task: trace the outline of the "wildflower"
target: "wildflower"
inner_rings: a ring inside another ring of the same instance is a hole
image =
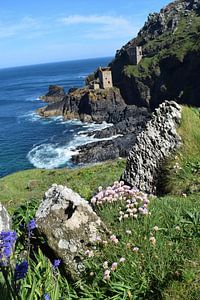
[[[97,236],[96,239],[97,242],[101,242],[102,240],[100,236]]]
[[[44,300],[50,300],[50,295],[48,294],[44,294]]]
[[[124,263],[126,259],[123,257],[121,257],[119,261],[120,263]]]
[[[131,230],[126,230],[126,234],[129,235],[133,234],[132,233]]]
[[[158,231],[159,229],[159,227],[157,226],[155,226],[153,227],[154,231]]]
[[[85,251],[85,255],[88,257],[93,257],[94,255],[94,254],[93,250],[89,250],[89,249]]]
[[[99,193],[100,192],[103,190],[102,186],[99,186],[98,189]]]
[[[138,252],[139,250],[139,248],[138,247],[134,247],[133,250],[133,252]]]
[[[36,228],[36,223],[34,219],[32,219],[32,221],[31,219],[27,225],[27,228],[28,236],[30,239],[32,231],[32,230]]]
[[[54,269],[57,269],[59,266],[61,262],[61,260],[60,259],[56,259],[52,262],[54,263],[52,264]]]
[[[24,279],[28,271],[28,263],[25,259],[22,263],[18,264],[16,264],[15,271],[14,270],[14,275],[15,281],[22,279]]]
[[[102,244],[106,246],[108,243],[108,241],[104,240],[103,239]]]
[[[121,215],[118,219],[119,221],[120,222],[121,222],[123,218]]]
[[[0,260],[5,262],[10,258],[11,254],[12,248],[16,240],[17,236],[15,231],[2,231],[0,234]]]
[[[31,219],[27,225],[28,232],[29,231],[30,231],[36,228],[36,223],[34,219],[32,219],[32,221]]]
[[[110,238],[110,240],[116,244],[119,242],[119,241],[115,235],[111,235]]]
[[[154,247],[156,245],[156,241],[155,236],[154,238],[153,236],[149,238],[149,240],[152,244]]]
[[[179,231],[181,230],[180,226],[176,226],[175,228],[178,232]]]
[[[114,271],[116,270],[118,265],[117,262],[113,262],[115,263],[112,263],[111,270]]]
[[[108,269],[104,271],[103,279],[105,280],[109,280],[110,278],[110,270]]]
[[[104,261],[103,266],[104,269],[108,269],[108,261]]]

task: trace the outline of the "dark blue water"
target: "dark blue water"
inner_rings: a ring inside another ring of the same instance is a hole
[[[45,94],[50,84],[54,84],[64,86],[67,92],[70,87],[79,87],[83,86],[85,77],[99,66],[106,66],[111,60],[111,58],[99,58],[84,60],[63,62],[3,69],[0,70],[0,177],[21,170],[33,168],[46,168],[48,169],[66,166],[72,166],[70,162],[70,158],[76,146],[88,142],[92,139],[81,133],[98,127],[101,125],[90,124],[92,125],[83,124],[78,121],[63,121],[61,117],[44,119],[40,118],[34,113],[37,108],[44,106],[44,103],[38,99],[39,96]]]

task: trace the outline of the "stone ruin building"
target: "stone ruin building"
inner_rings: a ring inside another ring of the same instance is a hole
[[[133,48],[132,47],[128,49],[128,52],[130,64],[134,65],[138,65],[141,60],[143,56],[142,51],[142,46],[137,46]]]
[[[96,72],[95,75],[96,79],[90,82],[90,88],[95,90],[100,88],[103,89],[111,88],[113,87],[112,76],[111,68],[107,67],[99,67]]]

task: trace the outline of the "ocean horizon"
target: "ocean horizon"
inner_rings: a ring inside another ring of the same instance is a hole
[[[99,66],[106,66],[112,59],[112,57],[99,58],[84,59],[61,62],[39,64],[35,65],[10,67],[0,69],[0,177],[5,176],[14,172],[34,168],[42,168],[49,169],[67,167],[76,167],[70,161],[71,156],[76,152],[76,147],[80,145],[94,141],[93,136],[87,136],[87,132],[104,128],[110,124],[92,124],[82,123],[78,120],[64,121],[62,117],[42,118],[35,113],[36,109],[46,105],[38,97],[44,95],[48,90],[50,84],[63,86],[66,92],[73,87],[80,87],[84,85],[85,77],[92,72]]]

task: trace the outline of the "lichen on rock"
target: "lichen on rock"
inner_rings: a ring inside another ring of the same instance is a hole
[[[85,251],[95,243],[97,236],[105,236],[108,232],[104,224],[92,209],[91,205],[78,194],[74,192],[70,189],[61,185],[54,184],[45,194],[44,199],[39,208],[36,214],[36,222],[39,233],[46,238],[49,247],[52,249],[56,256],[62,260],[66,273],[73,278],[77,278],[81,274],[84,269],[83,259]]]

